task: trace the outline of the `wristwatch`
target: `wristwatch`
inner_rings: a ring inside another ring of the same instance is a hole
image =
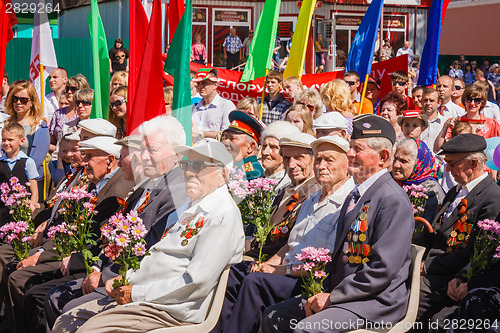
[[[290,276],[291,270],[291,264],[287,264],[285,270],[285,274],[286,276]]]

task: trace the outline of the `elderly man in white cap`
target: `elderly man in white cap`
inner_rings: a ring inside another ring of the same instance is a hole
[[[348,122],[342,114],[338,112],[329,112],[324,114],[315,120],[314,119],[313,128],[316,132],[316,138],[320,138],[326,136],[337,135],[349,141],[350,136],[348,132]]]
[[[290,179],[286,173],[283,163],[283,158],[280,153],[280,141],[284,136],[301,133],[300,131],[296,126],[289,122],[280,120],[272,123],[264,129],[261,135],[261,142],[262,146],[261,153],[261,164],[264,169],[264,175],[269,178],[276,180],[279,183],[274,187],[275,191],[279,191],[281,189],[290,185]]]
[[[314,169],[315,177],[321,188],[307,199],[303,204],[298,214],[297,221],[289,236],[287,244],[268,260],[260,265],[254,264],[252,268],[252,273],[245,277],[239,291],[232,314],[227,323],[222,328],[224,332],[236,332],[241,333],[258,331],[264,308],[299,294],[301,290],[302,281],[301,276],[306,276],[304,271],[296,271],[292,269],[300,264],[294,257],[307,247],[325,248],[333,252],[335,245],[337,223],[343,203],[355,185],[354,180],[347,174],[348,164],[347,153],[349,149],[349,143],[338,136],[328,136],[313,141],[311,145],[315,156]]]
[[[98,213],[94,217],[95,222],[92,226],[92,232],[98,236],[100,232],[100,224],[105,221],[115,212],[118,207],[117,197],[125,197],[134,184],[124,180],[122,171],[118,166],[120,147],[115,144],[116,139],[109,137],[99,136],[82,142],[80,150],[84,152],[83,161],[85,165],[87,178],[90,183],[87,190],[96,196],[96,209]],[[7,280],[2,281],[8,289],[8,295],[7,305],[11,321],[11,326],[21,330],[25,322],[24,301],[24,294],[26,290],[28,280],[37,282],[40,274],[45,273],[42,282],[58,278],[62,275],[74,274],[74,278],[79,278],[78,274],[85,274],[85,264],[81,253],[75,253],[70,257],[64,258],[61,262],[54,260],[57,255],[53,248],[52,242],[47,241],[32,257],[28,258],[30,263],[34,262],[36,266],[28,266],[22,261],[17,266],[18,270],[10,274]],[[46,226],[45,233],[55,223],[63,221],[59,217]],[[49,277],[49,272],[53,272],[53,277]],[[4,274],[9,272],[4,270]]]
[[[158,328],[202,322],[205,318],[214,290],[221,273],[226,265],[241,261],[244,239],[241,216],[225,185],[229,171],[232,166],[232,157],[221,143],[210,139],[203,139],[192,147],[182,146],[174,149],[188,159],[178,162],[184,173],[186,192],[191,200],[169,216],[164,236],[152,249],[152,254],[144,258],[138,270],[128,272],[130,284],[116,289],[112,287],[113,279],[106,282],[106,290],[113,300],[106,297],[98,301],[87,303],[60,316],[54,325],[53,332],[148,332]]]

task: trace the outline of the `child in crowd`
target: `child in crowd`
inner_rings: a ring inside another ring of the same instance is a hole
[[[301,132],[309,134],[315,136],[313,128],[313,118],[311,113],[309,109],[305,105],[299,104],[295,104],[290,107],[285,116],[285,120],[290,122],[299,128]]]
[[[408,96],[406,92],[409,86],[410,80],[408,74],[403,71],[395,71],[391,76],[392,90],[397,92],[401,94],[407,101],[408,109],[411,110],[415,110],[415,106],[412,99]]]
[[[4,153],[0,158],[0,183],[8,182],[11,177],[17,177],[22,185],[29,183],[29,190],[31,193],[30,204],[32,211],[39,207],[38,200],[38,190],[36,178],[39,176],[36,165],[33,159],[27,156],[24,152],[20,151],[20,147],[25,143],[25,135],[24,128],[19,123],[12,122],[5,125],[1,131],[2,137],[2,149]]]
[[[403,111],[403,115],[398,117],[398,123],[402,130],[402,132],[405,138],[410,138],[419,139],[421,134],[428,126],[428,119],[426,114],[420,114],[420,111],[416,110],[410,111]]]
[[[302,83],[300,79],[296,77],[288,77],[283,80],[282,84],[285,97],[286,97],[293,102],[295,98],[298,93],[304,90],[303,84]]]

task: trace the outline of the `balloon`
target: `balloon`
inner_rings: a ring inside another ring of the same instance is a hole
[[[500,170],[500,168],[496,165],[500,165],[500,151],[498,148],[500,143],[500,137],[493,137],[491,138],[486,139],[487,145],[487,149],[484,151],[488,157],[488,161],[486,162],[486,166],[491,169],[494,170]],[[495,154],[496,152],[496,156],[495,158]],[[498,149],[498,153],[497,152]]]

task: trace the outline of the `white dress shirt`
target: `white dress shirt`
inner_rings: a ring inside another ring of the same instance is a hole
[[[204,99],[201,100],[193,107],[192,120],[195,126],[201,131],[220,131],[226,129],[230,125],[228,115],[230,112],[236,109],[234,104],[232,101],[222,98],[218,93],[209,105],[204,106]]]
[[[423,142],[424,141],[430,150],[433,151],[434,143],[437,137],[442,129],[444,124],[446,120],[444,116],[443,116],[438,113],[436,119],[435,119],[431,121],[429,119],[427,128],[421,133],[420,138]]]
[[[288,241],[289,250],[285,255],[284,264],[298,264],[294,257],[300,253],[302,249],[310,246],[318,248],[326,248],[333,252],[335,245],[336,234],[338,218],[344,202],[354,187],[354,181],[351,176],[340,188],[321,202],[319,200],[322,194],[322,189],[311,195],[302,205],[298,214],[296,222],[290,233]]]
[[[487,101],[484,109],[480,111],[480,114],[484,116],[485,117],[495,119],[500,123],[500,109],[498,105],[489,101]]]
[[[45,96],[44,101],[44,115],[48,120],[47,124],[48,123],[50,123],[50,119],[51,120],[54,113],[58,108],[59,110],[59,103],[56,97],[52,91],[51,93]]]
[[[488,176],[488,173],[485,172],[484,174],[475,179],[468,183],[464,186],[458,185],[460,189],[456,197],[452,203],[449,207],[448,211],[444,214],[444,217],[447,218],[451,215],[455,208],[459,205],[460,201],[468,195],[480,182]]]
[[[132,305],[145,304],[167,312],[177,320],[195,323],[200,323],[205,319],[214,289],[222,272],[226,265],[240,262],[242,258],[245,240],[240,212],[230,195],[225,184],[198,201],[183,205],[170,215],[167,221],[167,228],[172,226],[168,233],[156,244],[151,249],[151,255],[147,256],[142,260],[140,268],[135,271],[129,270],[127,274],[132,285]],[[181,244],[186,238],[180,235],[188,226],[180,223],[189,217],[196,217],[190,222],[191,228],[201,218],[205,219],[204,224],[197,234],[188,239],[187,244]]]
[[[442,110],[445,120],[446,120],[452,117],[460,117],[466,114],[466,112],[463,108],[456,104],[452,102],[451,98],[450,101],[442,106],[446,107]]]

